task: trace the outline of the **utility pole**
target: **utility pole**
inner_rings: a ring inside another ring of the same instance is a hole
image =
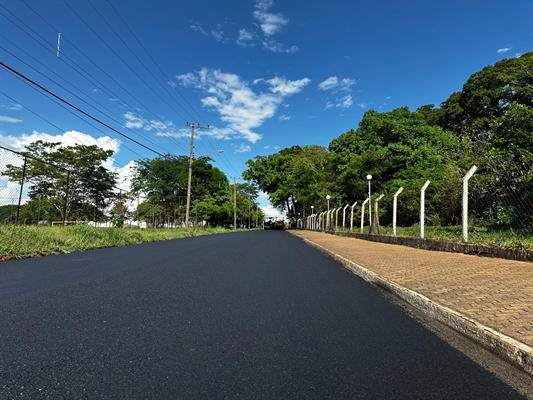
[[[201,126],[198,124],[195,125],[194,123],[190,124],[187,121],[186,125],[191,127],[190,155],[189,160],[188,178],[187,195],[186,210],[185,223],[185,227],[189,227],[189,215],[190,205],[191,189],[192,171],[192,167],[194,156],[194,128],[201,129],[209,129],[209,125],[205,126]]]
[[[234,177],[234,229],[236,229],[236,213],[237,209],[236,194],[236,177]]]

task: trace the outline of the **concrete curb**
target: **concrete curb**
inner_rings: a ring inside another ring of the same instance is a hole
[[[456,330],[486,347],[503,358],[517,365],[533,377],[533,348],[512,338],[502,334],[467,317],[456,311],[441,305],[418,293],[403,287],[327,249],[308,239],[301,238],[308,244],[325,253],[349,270],[366,281],[376,284],[395,294],[416,308]]]

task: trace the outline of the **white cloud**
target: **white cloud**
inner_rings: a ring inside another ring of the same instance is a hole
[[[251,146],[247,145],[241,144],[239,148],[235,150],[235,153],[243,153],[250,152],[251,150]]]
[[[285,217],[285,213],[282,213],[275,208],[270,204],[269,204],[266,206],[261,208],[266,218],[267,217],[280,218]]]
[[[344,91],[350,91],[351,86],[357,83],[354,79],[346,78],[340,80],[335,76],[328,78],[319,84],[318,87],[321,90],[326,90],[337,89],[333,92]]]
[[[204,35],[208,35],[206,31],[203,29],[199,23],[194,23],[191,27],[194,31],[198,32]]]
[[[54,135],[42,132],[35,131],[31,134],[23,134],[22,136],[0,135],[0,143],[6,147],[16,151],[21,151],[25,149],[25,146],[35,141],[40,140],[47,142],[59,142],[67,146],[73,146],[77,144],[91,145],[95,145],[106,150],[113,150],[115,153],[119,151],[120,142],[108,136],[103,136],[96,139],[90,135],[72,130],[62,134]]]
[[[362,108],[365,109],[367,108],[368,104],[369,103],[360,102],[362,103],[358,103],[357,105]]]
[[[334,108],[334,104],[329,101],[326,103],[325,110],[332,108],[333,106]]]
[[[276,77],[265,82],[271,85],[271,91],[274,93],[278,93],[283,96],[291,95],[299,92],[310,82],[310,78],[304,78],[299,80],[293,81],[288,80],[284,78]]]
[[[140,115],[138,115],[132,112],[128,111],[124,116],[126,121],[124,126],[129,129],[142,129],[146,131],[156,131],[156,135],[161,136],[172,136],[175,132],[175,124],[171,121],[149,120]]]
[[[513,48],[510,47],[506,48],[502,48],[497,50],[497,53],[500,54],[504,53],[512,49]]]
[[[275,4],[271,1],[260,0],[257,1],[255,7],[258,9],[253,13],[253,17],[260,23],[260,27],[263,32],[267,37],[275,34],[280,31],[283,27],[289,23],[289,20],[281,14],[268,13],[267,10]]]
[[[347,95],[337,100],[338,102],[337,107],[346,108],[348,108],[352,106],[353,104],[352,97],[351,95]]]
[[[11,123],[18,123],[23,122],[22,120],[15,118],[10,117],[8,116],[0,115],[0,122]]]
[[[271,39],[267,38],[266,40],[262,41],[262,44],[263,48],[273,52],[283,53],[291,53],[299,51],[299,50],[298,46],[294,45],[288,48],[284,45]]]
[[[386,99],[389,100],[387,99],[392,99],[392,96],[387,96]]]
[[[263,148],[264,149],[268,149],[272,146],[268,145]]]
[[[250,46],[251,47],[255,46],[255,43],[253,43],[254,37],[253,33],[249,32],[245,29],[240,29],[238,38],[236,41],[237,44],[244,47],[246,46]]]
[[[328,90],[338,86],[338,78],[335,76],[328,78],[319,84],[318,87],[321,90]]]
[[[218,25],[216,28],[211,31],[211,36],[216,40],[219,42],[225,43],[229,41],[224,35],[221,25]]]
[[[11,103],[11,106],[7,108],[10,110],[14,110],[17,111],[23,109],[22,105],[15,103]]]
[[[201,100],[204,106],[216,110],[220,115],[221,120],[228,124],[227,128],[233,132],[233,137],[246,139],[254,144],[263,137],[253,130],[260,127],[266,119],[273,117],[277,109],[282,103],[284,97],[299,92],[307,83],[307,78],[295,81],[291,81],[277,77],[267,81],[260,79],[254,81],[255,83],[264,82],[270,85],[272,93],[255,93],[249,86],[248,82],[244,81],[237,75],[220,71],[204,68],[195,74],[190,73],[176,77],[181,85],[201,89],[208,95]],[[224,135],[229,136],[227,130]]]
[[[279,117],[279,120],[283,121],[287,121],[291,119],[291,117],[289,116],[283,115]]]

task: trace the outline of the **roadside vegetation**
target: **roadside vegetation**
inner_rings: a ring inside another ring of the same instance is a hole
[[[30,225],[26,226],[0,225],[0,261],[13,259],[74,252],[100,248],[129,245],[157,241],[227,232],[233,231],[225,228],[203,227],[197,227],[185,229],[144,229],[122,228],[96,228],[81,224],[69,226],[59,226],[55,227]]]

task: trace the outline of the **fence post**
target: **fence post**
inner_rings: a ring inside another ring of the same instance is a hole
[[[321,230],[322,226],[322,217],[323,213],[322,211],[319,215],[318,213],[318,230]]]
[[[403,191],[403,187],[400,187],[396,193],[394,194],[393,201],[393,236],[396,236],[396,232],[397,214],[397,198],[399,194]]]
[[[375,227],[374,228],[374,233],[380,234],[379,218],[378,211],[378,203],[384,196],[384,194],[382,194],[377,198],[375,199],[374,208],[374,222],[371,226]]]
[[[347,207],[349,207],[349,204],[347,204],[343,209],[343,223],[342,227],[343,231],[345,230],[345,226],[346,212]]]
[[[369,200],[369,198],[366,198],[362,205],[361,216],[361,233],[363,233],[364,223],[364,211],[365,205]]]
[[[339,230],[338,229],[338,213],[341,209],[343,207],[340,207],[336,210],[335,215],[335,231]]]
[[[353,212],[354,208],[357,203],[357,201],[355,201],[353,205],[351,207],[351,216],[350,231],[354,230],[353,229]]]
[[[462,242],[467,244],[468,240],[468,182],[469,180],[477,170],[477,166],[474,164],[463,178],[463,182],[462,205]]]
[[[27,156],[25,156],[24,159],[23,169],[22,173],[21,184],[19,195],[17,210],[15,218],[15,225],[18,225],[19,214],[20,212],[21,200],[23,191],[23,187],[25,178],[26,167],[27,161]]]
[[[420,199],[420,238],[424,239],[424,224],[425,204],[425,191],[430,183],[430,182],[431,181],[427,180],[421,190]]]

